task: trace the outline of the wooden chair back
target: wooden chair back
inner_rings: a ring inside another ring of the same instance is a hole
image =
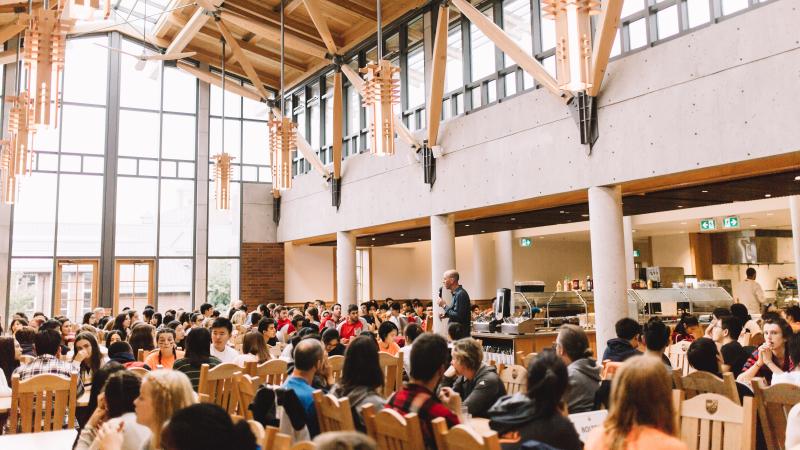
[[[148,370],[142,367],[132,367],[128,369],[128,370],[132,373],[142,378],[149,372]]]
[[[388,407],[376,413],[373,406],[368,404],[363,407],[362,414],[367,430],[367,434],[375,440],[379,450],[424,450],[425,446],[422,435],[421,424],[419,418],[414,412],[404,416]]]
[[[680,387],[684,392],[686,399],[690,399],[697,395],[705,393],[713,393],[722,395],[728,398],[737,404],[741,403],[733,375],[729,372],[724,373],[721,379],[710,373],[701,371],[696,371],[681,378]]]
[[[207,364],[202,364],[198,386],[198,394],[202,400],[217,404],[224,409],[230,414],[236,414],[238,405],[237,390],[234,386],[235,384],[235,375],[241,372],[242,368],[235,364],[231,363],[223,363],[212,368]]]
[[[609,360],[604,360],[602,363],[601,375],[601,379],[608,380],[612,379],[616,372],[623,364],[622,362],[617,362]]]
[[[316,390],[313,394],[314,403],[319,424],[320,432],[339,431],[355,431],[353,416],[349,400],[347,397],[337,398],[330,394],[325,394],[320,390]]]
[[[688,375],[690,367],[686,356],[690,342],[682,341],[670,346],[668,352],[668,357],[673,368],[673,369],[680,370],[683,376]]]
[[[239,353],[242,353],[244,335],[246,334],[239,332],[233,339],[233,346],[235,350]]]
[[[137,354],[137,361],[140,362],[144,362],[146,355],[146,351],[143,349],[138,349]]]
[[[286,378],[288,371],[288,364],[286,361],[279,359],[273,359],[260,364],[253,362],[249,362],[245,364],[245,373],[258,378],[259,384],[282,385]]]
[[[292,446],[291,437],[285,434],[279,433],[279,428],[272,426],[265,427],[264,438],[261,442],[261,448],[265,450],[290,450]]]
[[[56,431],[64,429],[73,429],[75,425],[75,413],[77,406],[77,395],[78,375],[73,373],[70,378],[63,377],[52,374],[43,374],[21,381],[19,375],[12,375],[12,395],[10,409],[10,419],[8,429],[8,434]],[[66,428],[64,421],[66,415]]]
[[[448,430],[447,424],[444,418],[440,417],[432,420],[432,425],[435,439],[438,450],[457,450],[464,449],[487,450],[499,450],[501,448],[497,432],[493,431],[481,435],[475,430],[464,425],[458,425]]]
[[[755,396],[758,416],[768,449],[784,449],[786,437],[787,418],[790,410],[794,405],[800,403],[800,387],[792,384],[777,384],[767,387],[763,379],[753,380],[752,386]]]
[[[751,450],[755,448],[755,431],[756,419],[753,398],[749,397],[744,397],[742,405],[738,405],[723,395],[710,393],[700,394],[688,400],[684,400],[684,393],[676,389],[673,393],[678,435],[690,450],[706,449]]]
[[[269,346],[268,351],[270,354],[271,358],[275,359],[279,358],[286,344],[278,342],[275,346]]]
[[[524,366],[514,365],[502,367],[499,376],[505,387],[507,394],[511,395],[519,392],[523,393],[526,392],[527,384],[527,371]]]
[[[25,365],[31,363],[35,358],[34,356],[28,355],[21,355],[19,361],[20,359],[20,365]]]
[[[253,401],[260,384],[258,378],[241,373],[234,374],[234,386],[236,397],[235,397],[238,403],[236,410],[236,414],[247,420],[253,420],[253,415],[249,408],[249,406]]]
[[[338,382],[342,377],[344,361],[344,356],[340,355],[336,355],[334,356],[328,357],[328,362],[334,383]]]
[[[382,394],[384,398],[389,398],[393,392],[399,391],[402,386],[403,363],[402,359],[385,352],[379,352],[379,364],[384,374],[384,384]]]

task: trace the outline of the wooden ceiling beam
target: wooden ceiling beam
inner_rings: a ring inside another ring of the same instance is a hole
[[[207,49],[196,47],[190,45],[186,50],[198,53],[191,59],[208,64],[212,67],[219,68],[220,64],[220,57],[216,54],[210,54]],[[257,70],[258,77],[266,87],[274,91],[278,91],[279,89],[280,80],[276,77],[270,74]],[[235,63],[230,65],[226,64],[226,71],[232,74],[245,78],[247,78],[247,74],[239,64]]]
[[[376,9],[371,9],[363,6],[351,0],[327,0],[326,3],[341,11],[348,13],[357,15],[373,22],[377,22],[377,13]]]
[[[303,2],[303,0],[289,0],[287,4],[285,4],[284,8],[284,16],[287,16],[293,13]],[[280,6],[280,3],[279,5],[275,7],[279,10]]]
[[[257,3],[249,2],[245,0],[227,0],[224,8],[243,16],[252,18],[270,23],[276,26],[280,26],[280,13],[265,7]],[[323,45],[315,27],[307,22],[288,17],[284,17],[284,22],[286,30],[308,38]],[[338,46],[342,46],[344,42],[341,36],[333,35],[334,40]]]
[[[221,88],[222,86],[221,80],[219,76],[210,72],[198,68],[188,63],[179,60],[177,64],[178,69],[203,81]],[[258,92],[248,87],[232,83],[226,83],[226,91],[255,101],[261,101],[261,98]]]
[[[183,51],[200,31],[210,18],[205,9],[203,8],[198,8],[176,35],[170,44],[167,49],[167,53],[174,53]]]
[[[338,53],[336,44],[332,36],[326,20],[319,7],[319,0],[303,0],[303,2],[309,15],[325,45],[329,53],[333,55]]]
[[[224,37],[234,56],[240,65],[246,73],[249,80],[254,85],[256,89],[266,100],[269,96],[254,67],[249,59],[245,55],[237,40],[232,34],[225,24],[220,20],[216,20],[215,24],[220,32]]]
[[[0,52],[0,65],[4,65],[13,63],[17,60],[17,56],[16,49],[11,49],[13,50],[8,50]]]
[[[232,24],[249,31],[266,39],[276,41],[280,41],[280,31],[278,27],[262,23],[256,20],[223,10],[220,14],[220,18],[227,23]],[[324,59],[327,57],[327,49],[324,47],[290,33],[285,33],[285,47],[317,58]]]
[[[428,145],[431,147],[437,145],[438,136],[442,107],[445,79],[447,59],[447,51],[449,8],[446,3],[439,7],[433,51],[432,64],[431,86],[430,93],[428,97]]]
[[[15,37],[26,28],[25,21],[20,17],[17,22],[9,24],[1,28],[0,29],[0,45]]]
[[[593,65],[589,80],[591,85],[587,90],[587,94],[591,96],[596,96],[600,91],[617,31],[619,27],[621,13],[623,4],[623,0],[606,0],[598,21],[592,57]]]

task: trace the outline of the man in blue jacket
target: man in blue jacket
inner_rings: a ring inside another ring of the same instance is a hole
[[[443,276],[443,287],[451,291],[453,297],[453,301],[448,307],[445,301],[440,297],[438,301],[439,305],[445,309],[440,318],[448,318],[452,324],[454,322],[460,323],[463,327],[464,335],[460,337],[467,337],[470,335],[471,319],[471,306],[470,299],[468,294],[459,283],[459,273],[455,270],[447,270]]]

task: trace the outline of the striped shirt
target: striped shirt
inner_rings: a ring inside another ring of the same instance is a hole
[[[218,358],[211,356],[206,362],[195,365],[187,358],[182,358],[176,361],[173,366],[173,370],[176,370],[182,372],[188,376],[191,382],[193,389],[197,392],[202,364],[208,364],[212,368],[222,363]]]
[[[44,354],[37,357],[28,364],[19,367],[12,373],[19,375],[21,381],[43,374],[50,374],[70,378],[72,374],[78,374],[78,370],[69,362],[60,360],[54,356],[49,354]],[[78,377],[77,396],[80,397],[84,391],[84,386],[80,376]]]

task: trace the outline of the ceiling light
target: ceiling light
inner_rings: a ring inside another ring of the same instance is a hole
[[[466,224],[463,226],[468,227],[470,226],[470,224]]]
[[[682,205],[678,205],[677,208],[683,208],[683,206]]]
[[[511,217],[510,219],[511,221],[515,221],[517,219],[515,217]]]
[[[377,239],[374,237],[372,237],[371,240],[374,241]]]
[[[565,211],[564,210],[560,210],[559,213],[561,214],[565,214]]]
[[[545,237],[543,236],[538,237],[541,239],[545,239]]]
[[[635,233],[639,230],[634,229],[633,228],[632,233]]]
[[[422,241],[422,239],[420,238],[418,238],[418,241]]]
[[[796,181],[800,181],[800,176],[795,176],[794,179]]]
[[[585,218],[588,218],[589,216],[589,214],[582,214],[581,216]]]
[[[755,224],[751,224],[750,227],[757,227],[757,225]]]
[[[708,193],[708,190],[703,190],[700,192],[704,193]]]
[[[686,223],[688,222],[682,222],[679,224],[684,225],[688,224]]]
[[[765,215],[769,216],[773,216],[775,214],[773,213],[768,213]]]
[[[766,198],[770,198],[771,196],[771,194],[766,194],[764,195]]]
[[[406,235],[403,233],[401,233],[400,236],[403,237]]]
[[[485,233],[485,230],[481,230],[481,233]]]

